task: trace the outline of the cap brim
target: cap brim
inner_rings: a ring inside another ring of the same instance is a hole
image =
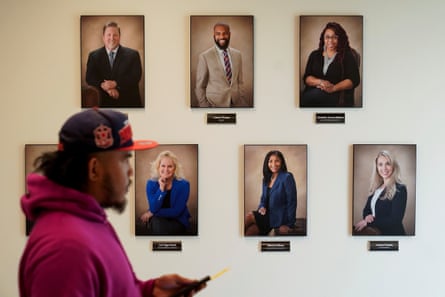
[[[134,140],[133,143],[133,145],[131,146],[120,148],[117,150],[123,151],[140,150],[144,150],[153,148],[157,146],[159,144],[155,141],[151,140]]]

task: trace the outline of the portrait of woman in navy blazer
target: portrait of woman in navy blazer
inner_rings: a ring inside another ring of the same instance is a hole
[[[181,235],[186,233],[190,224],[189,220],[191,216],[187,206],[190,193],[190,184],[183,176],[182,167],[175,154],[169,151],[164,151],[158,154],[156,159],[152,164],[152,178],[147,181],[146,186],[146,192],[149,209],[140,216],[141,220],[146,223],[150,234],[161,235]]]
[[[361,234],[366,235],[406,235],[405,229],[402,221],[404,217],[407,203],[407,188],[402,182],[400,176],[400,168],[399,164],[389,151],[383,150],[376,155],[370,187],[370,193],[368,197],[362,213],[362,219],[354,224],[354,234],[359,235]]]
[[[273,229],[276,235],[284,235],[289,233],[295,228],[297,204],[297,189],[295,180],[293,174],[287,170],[286,162],[282,153],[277,150],[271,150],[266,155],[263,164],[263,170],[262,191],[260,201],[257,210],[247,213],[245,220],[245,236],[264,235],[268,235]]]

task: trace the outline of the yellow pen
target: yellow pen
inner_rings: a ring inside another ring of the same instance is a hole
[[[194,283],[184,287],[184,288],[172,295],[171,297],[180,297],[187,296],[188,293],[193,290],[197,288],[203,284],[220,276],[229,270],[230,269],[226,268],[224,269],[212,276],[207,276],[203,278],[197,282]]]

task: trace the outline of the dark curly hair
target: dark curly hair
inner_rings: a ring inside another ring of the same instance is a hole
[[[322,31],[320,35],[319,46],[319,50],[323,51],[325,45],[324,40],[324,36],[327,29],[329,29],[333,30],[338,37],[337,52],[336,60],[337,58],[342,62],[343,60],[346,52],[351,50],[350,44],[349,43],[349,39],[347,34],[343,27],[338,23],[334,22],[329,22]]]

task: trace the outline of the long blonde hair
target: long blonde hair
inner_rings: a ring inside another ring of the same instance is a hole
[[[379,157],[383,157],[388,160],[393,169],[392,173],[386,185],[385,186],[383,198],[385,199],[392,200],[396,192],[396,183],[401,184],[400,172],[400,168],[399,164],[395,158],[387,151],[383,150],[378,153],[375,159],[373,168],[373,172],[371,178],[370,190],[370,194],[374,194],[375,190],[382,186],[384,182],[383,178],[379,175],[377,167],[377,162]]]
[[[151,173],[152,179],[156,179],[159,178],[159,167],[162,159],[164,158],[168,158],[172,160],[175,167],[175,171],[174,175],[176,179],[184,179],[184,175],[182,166],[179,162],[177,157],[173,152],[169,151],[164,151],[160,153],[159,154],[155,160],[151,163]]]

